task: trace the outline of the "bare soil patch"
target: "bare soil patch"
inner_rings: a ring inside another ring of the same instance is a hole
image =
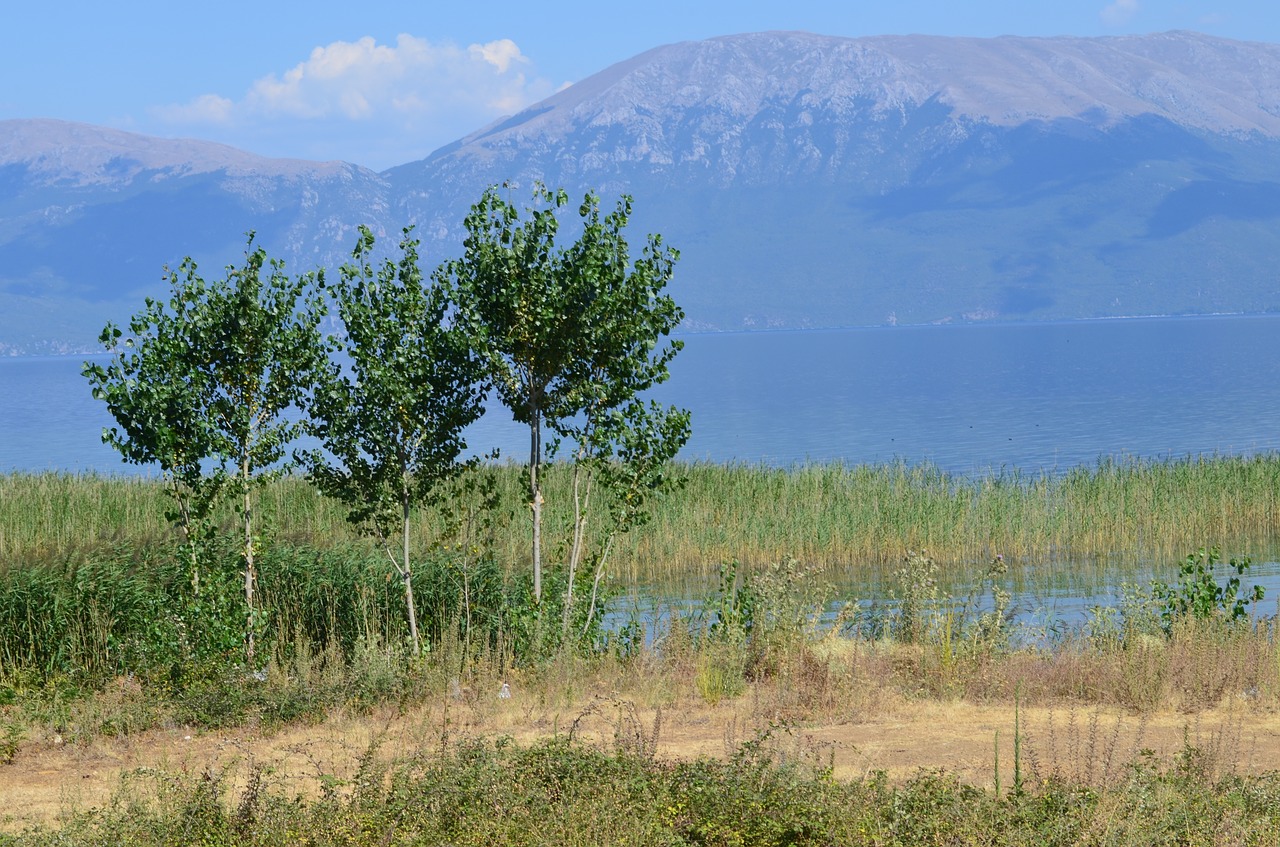
[[[445,698],[403,711],[386,709],[363,715],[336,713],[319,723],[266,731],[250,727],[223,732],[169,728],[75,745],[50,736],[26,741],[11,764],[0,765],[0,829],[15,831],[34,824],[55,824],[61,814],[105,805],[127,780],[155,773],[219,776],[233,793],[258,768],[267,784],[291,793],[315,795],[324,783],[341,787],[354,777],[363,757],[401,758],[467,737],[511,737],[521,744],[563,733],[605,747],[631,745],[669,759],[730,755],[743,741],[763,739],[778,757],[802,756],[833,765],[837,779],[858,779],[883,770],[890,779],[905,779],[921,769],[945,769],[978,786],[992,788],[997,754],[1002,788],[1013,784],[1015,710],[1012,705],[923,700],[892,702],[876,714],[825,714],[819,719],[791,723],[771,714],[754,693],[712,707],[691,696],[657,709],[612,696],[588,695],[572,703],[547,704],[517,689],[509,701],[491,695],[460,701]],[[1148,750],[1165,760],[1194,745],[1216,771],[1246,773],[1280,769],[1280,715],[1242,700],[1193,715],[1169,712],[1140,715],[1120,710],[1038,706],[1018,710],[1023,778],[1030,780],[1055,776],[1097,782],[1122,778],[1124,767]]]

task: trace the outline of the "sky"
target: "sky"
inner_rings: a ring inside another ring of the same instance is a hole
[[[423,158],[435,149],[620,61],[663,44],[753,31],[798,30],[847,37],[914,33],[963,36],[1107,36],[1187,29],[1227,38],[1280,43],[1280,4],[1272,0],[846,0],[772,2],[704,0],[643,0],[631,3],[477,0],[369,0],[296,4],[262,0],[193,4],[163,0],[66,0],[60,3],[7,3],[0,38],[0,118],[53,118],[101,125],[155,136],[197,138],[226,143],[261,155],[322,160],[341,159],[378,170]]]

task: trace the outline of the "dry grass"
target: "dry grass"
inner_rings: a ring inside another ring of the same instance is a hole
[[[1022,777],[1029,781],[1063,780],[1101,786],[1114,783],[1145,750],[1166,761],[1194,746],[1201,765],[1218,776],[1280,769],[1280,715],[1275,706],[1231,697],[1191,715],[1169,707],[1142,713],[1115,704],[1090,704],[1038,694],[1018,705],[1011,699],[921,696],[902,683],[915,670],[920,650],[865,644],[834,644],[781,660],[774,671],[746,684],[742,694],[710,705],[697,693],[690,657],[641,656],[629,664],[568,660],[539,674],[476,672],[412,704],[359,711],[337,708],[316,724],[201,732],[180,725],[69,744],[50,733],[29,738],[12,764],[0,767],[0,805],[7,810],[3,828],[12,831],[34,823],[50,823],[69,811],[103,804],[125,784],[143,784],[155,774],[216,774],[232,798],[243,796],[256,778],[270,788],[308,798],[349,791],[372,757],[382,762],[409,761],[468,737],[508,738],[525,746],[553,736],[572,736],[581,743],[669,760],[732,755],[745,741],[762,740],[779,760],[815,757],[839,779],[862,779],[882,770],[891,781],[908,780],[924,769],[944,768],[969,784],[989,788],[1014,784],[1014,728],[1020,734]],[[497,697],[502,683],[508,683],[511,699]]]

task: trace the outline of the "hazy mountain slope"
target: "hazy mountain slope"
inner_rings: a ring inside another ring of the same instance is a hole
[[[723,329],[950,321],[1062,319],[1141,314],[1280,310],[1280,47],[1177,32],[1143,37],[970,39],[912,36],[851,39],[798,33],[750,34],[656,47],[415,162],[378,174],[347,164],[270,160],[201,141],[163,140],[57,121],[0,121],[0,352],[86,349],[107,317],[123,319],[149,294],[162,294],[161,266],[193,254],[211,274],[241,254],[247,229],[294,268],[333,267],[348,255],[361,222],[391,236],[407,223],[417,224],[429,264],[458,252],[464,211],[487,185],[510,181],[522,200],[532,182],[636,196],[635,235],[657,230],[684,253],[674,288],[693,328]]]
[[[144,296],[163,293],[162,268],[190,255],[198,258],[210,275],[220,275],[222,266],[243,256],[249,229],[271,253],[302,269],[336,263],[349,254],[358,222],[379,222],[385,215],[385,184],[376,174],[349,164],[264,159],[223,145],[187,140],[165,140],[61,121],[0,121],[0,353],[7,347],[32,351],[86,348],[108,317],[118,319],[138,309]],[[32,320],[33,308],[46,316]]]
[[[975,39],[913,36],[848,39],[802,33],[760,33],[659,47],[598,74],[495,126],[472,135],[427,160],[459,171],[536,158],[561,174],[609,175],[625,164],[711,176],[719,180],[770,183],[801,174],[826,174],[884,186],[908,176],[921,150],[954,147],[980,129],[1066,120],[1096,127],[1113,126],[1135,116],[1156,116],[1182,128],[1220,134],[1280,137],[1280,45],[1238,43],[1191,33],[1104,39]]]
[[[635,193],[641,222],[686,250],[678,289],[694,323],[722,328],[1010,318],[1066,318],[1196,311],[1258,311],[1280,307],[1280,287],[1268,266],[1280,243],[1274,224],[1280,214],[1280,46],[1232,42],[1191,33],[1108,39],[960,39],[918,36],[845,39],[799,33],[762,33],[661,47],[617,65],[417,163],[390,170],[385,176],[400,191],[397,207],[447,244],[456,238],[461,211],[484,185],[507,180]]]

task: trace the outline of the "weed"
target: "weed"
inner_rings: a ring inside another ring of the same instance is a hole
[[[11,719],[6,719],[0,723],[0,764],[8,764],[14,760],[26,735],[24,728],[17,722]]]
[[[903,558],[901,567],[894,574],[895,585],[894,596],[898,603],[894,634],[901,642],[912,644],[925,640],[936,621],[935,617],[939,604],[938,569],[936,561],[923,551],[908,551]]]
[[[1214,567],[1222,562],[1217,546],[1207,550],[1203,548],[1187,556],[1180,566],[1178,582],[1173,586],[1158,581],[1152,585],[1152,597],[1160,606],[1160,616],[1163,628],[1168,635],[1177,620],[1187,617],[1205,620],[1219,616],[1232,624],[1247,617],[1250,604],[1256,605],[1263,599],[1265,591],[1262,586],[1256,585],[1246,594],[1240,595],[1240,579],[1252,565],[1249,557],[1231,558],[1227,569],[1236,572],[1220,585],[1214,573]]]

